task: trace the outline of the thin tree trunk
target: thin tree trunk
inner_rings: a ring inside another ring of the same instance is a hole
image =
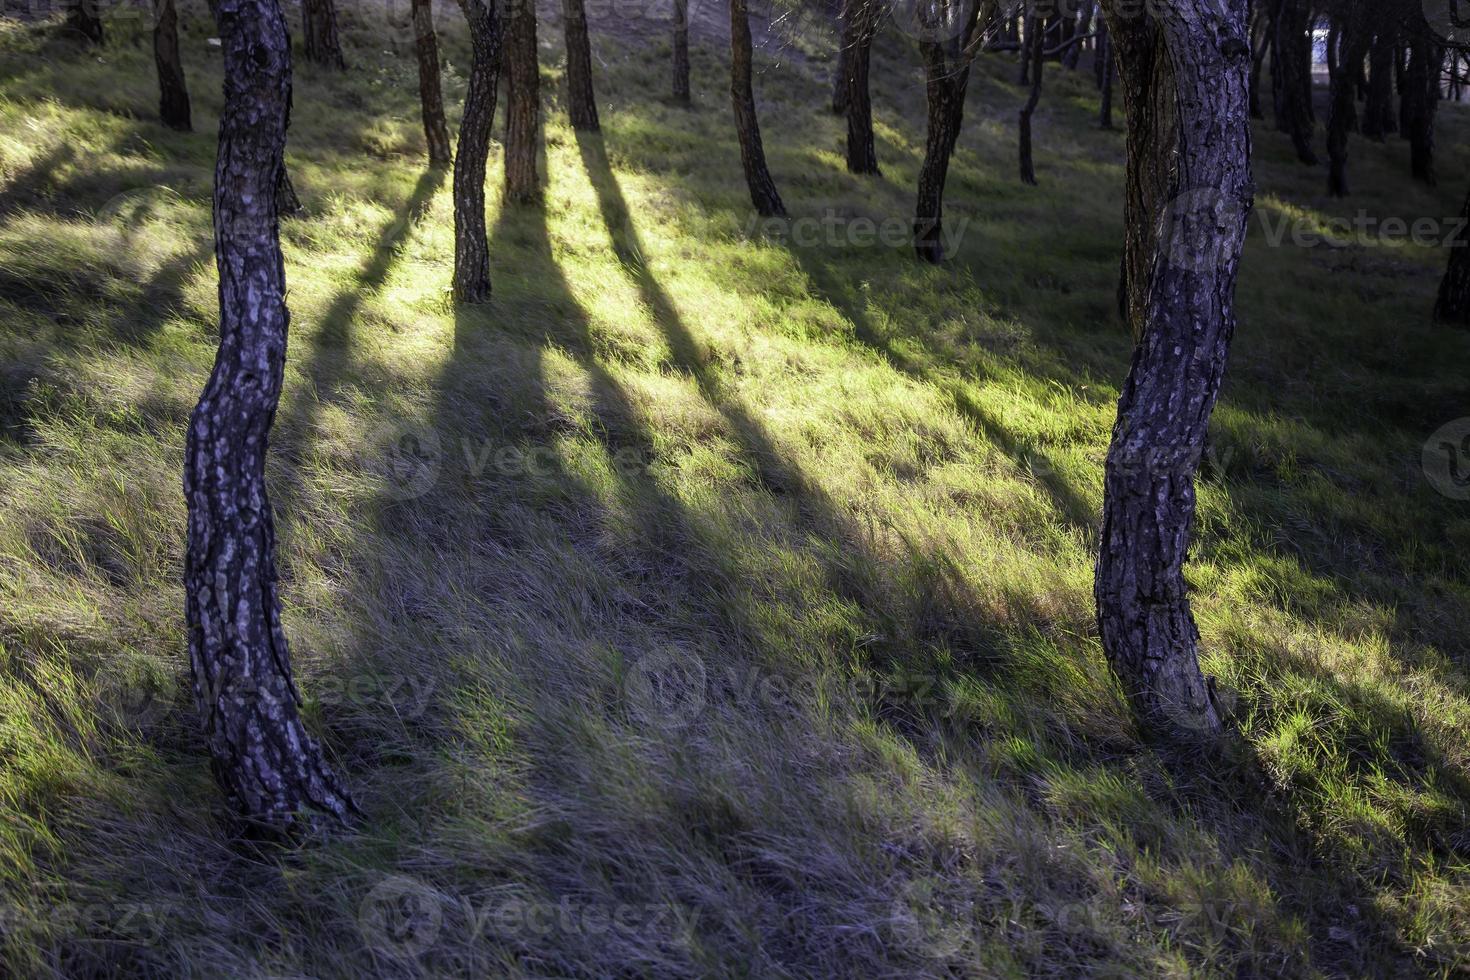
[[[964,106],[973,59],[981,4],[969,4],[967,21],[957,38],[948,41],[920,40],[920,49],[926,72],[927,131],[925,156],[918,175],[915,215],[915,250],[921,260],[937,265],[945,259],[942,220],[944,191],[949,163],[961,128]],[[920,6],[920,16],[937,16],[933,8]],[[925,21],[921,26],[927,31],[935,30],[940,25]],[[1022,62],[1028,63],[1023,51]]]
[[[153,34],[155,62],[160,86],[160,118],[165,125],[179,131],[192,130],[190,103],[181,59],[177,15],[175,0],[155,0],[156,17]]]
[[[596,131],[600,129],[593,83],[589,33],[584,0],[563,0],[565,41],[567,56],[567,73],[569,116],[573,129],[584,131]]]
[[[539,116],[539,73],[534,0],[505,0],[505,59],[507,91],[505,154],[505,193],[508,200],[517,203],[529,203],[540,199],[540,184],[537,166],[540,139]]]
[[[1310,47],[1306,0],[1285,0],[1277,21],[1274,49],[1277,53],[1275,70],[1281,73],[1280,82],[1272,81],[1280,87],[1281,124],[1291,137],[1299,160],[1306,165],[1318,165],[1319,159],[1313,146],[1314,123],[1311,102],[1311,80]]]
[[[1452,247],[1447,271],[1440,288],[1435,311],[1435,320],[1470,328],[1470,196],[1468,196],[1462,216],[1464,222]]]
[[[757,118],[752,79],[753,46],[749,23],[747,0],[731,0],[731,94],[743,168],[753,205],[761,216],[784,216],[786,211],[767,166]]]
[[[1106,130],[1114,129],[1113,114],[1114,84],[1115,72],[1111,36],[1104,31],[1099,38],[1099,56],[1102,74],[1102,85],[1100,107],[1100,127]]]
[[[1370,40],[1363,21],[1364,15],[1360,8],[1344,14],[1346,21],[1341,27],[1339,36],[1342,46],[1338,67],[1332,74],[1332,108],[1328,125],[1329,174],[1329,193],[1335,197],[1346,197],[1348,193],[1347,168],[1349,135],[1357,119],[1356,100],[1357,68],[1366,57]]]
[[[1393,36],[1386,32],[1381,32],[1374,38],[1370,51],[1370,67],[1367,102],[1364,109],[1362,130],[1365,137],[1376,142],[1384,142],[1388,134],[1396,132],[1398,128],[1398,121],[1393,99],[1393,68],[1396,45]]]
[[[334,0],[302,0],[305,53],[307,60],[319,65],[340,70],[345,68],[345,60],[340,42]]]
[[[1105,81],[1105,75],[1108,69],[1108,62],[1111,56],[1109,49],[1106,21],[1099,15],[1096,19],[1097,23],[1097,36],[1094,49],[1094,71],[1097,88],[1101,91],[1104,87]]]
[[[412,0],[411,10],[415,35],[415,43],[419,73],[419,87],[423,122],[430,165],[437,168],[449,166],[451,162],[451,148],[443,104],[437,42],[433,21],[432,0]]]
[[[1258,12],[1253,18],[1253,52],[1250,79],[1250,111],[1253,119],[1265,119],[1260,92],[1263,67],[1272,43],[1272,23],[1270,15]]]
[[[676,103],[688,106],[691,101],[689,45],[688,34],[688,0],[674,0],[673,49],[673,72],[672,93]]]
[[[1084,36],[1092,32],[1092,25],[1094,18],[1094,3],[1090,0],[1083,0],[1073,22],[1074,27],[1073,36]],[[1062,60],[1065,67],[1072,70],[1078,70],[1084,43],[1078,42],[1068,47],[1062,54]]]
[[[1163,104],[1176,114],[1175,122],[1144,125],[1150,139],[1169,138],[1166,146],[1148,146],[1147,160],[1173,157],[1163,195],[1149,202],[1167,221],[1151,252],[1154,273],[1147,288],[1145,327],[1123,389],[1105,469],[1104,514],[1095,588],[1102,645],[1110,663],[1145,727],[1171,732],[1216,733],[1224,727],[1211,685],[1197,663],[1199,635],[1192,616],[1183,572],[1195,513],[1194,479],[1204,450],[1209,420],[1220,389],[1235,324],[1234,293],[1252,192],[1249,92],[1250,49],[1245,0],[1174,0],[1160,7],[1155,51],[1139,62],[1137,45],[1119,46],[1131,130]],[[1122,24],[1124,0],[1104,0],[1115,35],[1138,28]]]
[[[857,27],[852,7],[860,4],[865,5],[869,0],[847,0],[839,5],[837,17],[838,41],[836,72],[833,86],[831,107],[834,115],[847,115],[849,108],[849,88],[852,69],[851,63]]]
[[[214,194],[217,263],[219,274],[220,342],[213,370],[188,426],[183,486],[189,515],[184,574],[188,641],[196,697],[218,781],[239,813],[265,826],[287,829],[312,821],[313,811],[345,821],[352,804],[342,784],[328,768],[319,745],[302,724],[278,595],[273,514],[265,478],[267,446],[282,386],[289,316],[274,190],[283,171],[291,72],[287,27],[277,0],[218,0],[225,86]]]
[[[854,174],[879,175],[872,119],[869,76],[871,48],[877,28],[878,9],[876,0],[848,0],[847,19],[851,25],[848,31],[851,47],[846,60],[847,73],[847,169]]]
[[[1019,138],[1019,152],[1020,176],[1023,183],[1032,186],[1037,184],[1034,165],[1032,131],[1032,119],[1040,100],[1044,76],[1045,52],[1042,32],[1033,29],[1038,19],[1033,17],[1031,21],[1033,28],[1028,28],[1028,36],[1034,35],[1029,55],[1032,59],[1032,85],[1028,99],[1020,113]]]
[[[1440,83],[1443,67],[1444,49],[1426,40],[1416,39],[1411,45],[1410,61],[1404,81],[1408,106],[1404,114],[1404,124],[1408,131],[1411,150],[1411,169],[1413,178],[1432,187],[1437,186],[1437,176],[1435,163],[1435,126],[1440,94]]]
[[[502,33],[495,2],[482,0],[458,0],[469,27],[472,47],[469,79],[454,165],[453,186],[455,225],[455,255],[453,295],[456,302],[468,304],[486,302],[491,294],[485,214],[485,181],[487,156],[496,104],[502,54]]]

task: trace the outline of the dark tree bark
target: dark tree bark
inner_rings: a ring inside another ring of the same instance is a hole
[[[872,43],[877,30],[879,13],[878,0],[848,0],[846,21],[850,24],[847,32],[851,46],[846,58],[847,164],[847,169],[854,174],[879,175],[872,121],[869,74]]]
[[[102,45],[105,39],[103,25],[98,8],[100,0],[71,0],[66,22],[68,30],[75,32],[81,36],[86,42],[97,45]]]
[[[488,301],[491,293],[485,213],[485,184],[486,162],[496,104],[502,53],[502,34],[495,3],[482,0],[458,0],[470,30],[472,53],[468,85],[454,166],[453,187],[455,222],[455,257],[453,295],[456,302],[470,304]]]
[[[437,41],[433,20],[432,0],[412,0],[411,8],[419,75],[419,86],[422,116],[430,165],[437,168],[450,166],[451,161],[450,142],[443,103]]]
[[[1435,310],[1435,319],[1441,322],[1470,327],[1470,195],[1467,199],[1462,216],[1464,222],[1456,239],[1452,245],[1448,268],[1441,285]]]
[[[1092,33],[1092,26],[1095,12],[1093,0],[1083,0],[1075,16],[1072,33],[1072,37],[1082,37]],[[1061,55],[1063,63],[1068,69],[1074,70],[1079,69],[1083,43],[1076,43],[1069,46]]]
[[[1105,0],[1125,78],[1130,131],[1163,106],[1174,119],[1144,124],[1150,140],[1168,139],[1166,146],[1148,146],[1147,163],[1173,156],[1163,195],[1149,202],[1166,220],[1151,251],[1152,269],[1145,305],[1145,326],[1123,389],[1105,469],[1104,514],[1095,590],[1102,643],[1110,663],[1145,727],[1167,732],[1216,733],[1224,727],[1213,689],[1198,667],[1199,634],[1192,616],[1183,572],[1195,511],[1194,482],[1224,372],[1235,324],[1234,293],[1252,192],[1249,98],[1250,49],[1245,0],[1174,0],[1158,5],[1155,47],[1140,61],[1138,45],[1123,45],[1120,34],[1136,35],[1141,26],[1124,24],[1124,0]]]
[[[1276,21],[1273,45],[1273,86],[1277,93],[1278,127],[1291,136],[1299,160],[1306,165],[1317,165],[1319,159],[1313,146],[1314,127],[1311,100],[1311,41],[1308,29],[1308,0],[1282,0]]]
[[[569,117],[574,130],[596,131],[600,129],[593,83],[589,33],[584,0],[563,0],[565,45],[567,54],[567,74]]]
[[[155,0],[155,22],[153,36],[155,62],[160,86],[160,118],[165,125],[180,132],[192,130],[190,104],[181,58],[175,0]]]
[[[300,215],[305,211],[304,207],[298,196],[288,170],[283,162],[276,179],[274,198],[276,210],[279,217],[292,217]]]
[[[340,70],[345,68],[345,60],[339,38],[334,0],[302,0],[305,53],[307,60],[319,65]]]
[[[1262,73],[1265,61],[1272,44],[1273,24],[1272,13],[1258,11],[1254,14],[1252,23],[1253,39],[1253,52],[1250,79],[1250,111],[1253,119],[1265,119],[1260,93]]]
[[[850,7],[857,4],[865,4],[867,0],[848,0],[839,5],[837,18],[838,40],[836,71],[833,87],[831,108],[834,115],[846,115],[849,108],[849,85],[854,39],[854,18]]]
[[[926,75],[927,129],[925,156],[918,175],[915,217],[915,249],[919,258],[934,265],[945,259],[942,224],[943,198],[949,163],[961,128],[965,98],[976,48],[981,41],[979,26],[980,3],[970,3],[964,27],[956,38],[946,41],[920,39],[920,44]],[[945,13],[921,5],[920,15],[939,16]],[[938,33],[938,23],[923,23],[925,31]],[[1023,55],[1022,63],[1030,63]]]
[[[345,822],[352,804],[343,786],[328,768],[319,745],[302,724],[278,595],[273,514],[265,478],[267,447],[282,385],[289,317],[274,191],[282,171],[292,70],[286,24],[277,0],[218,0],[225,80],[214,195],[221,338],[214,368],[188,427],[184,481],[189,524],[185,571],[187,633],[195,690],[216,777],[236,809],[248,819],[272,828],[293,829],[324,813]]]
[[[757,118],[752,79],[753,46],[749,23],[747,0],[731,0],[731,94],[743,168],[753,205],[761,216],[784,216],[786,211],[767,166]]]
[[[1355,7],[1346,12],[1338,34],[1341,49],[1338,67],[1332,74],[1332,92],[1331,111],[1328,126],[1329,176],[1329,194],[1335,197],[1345,197],[1349,193],[1347,169],[1349,134],[1357,123],[1356,96],[1358,68],[1366,57],[1372,37],[1365,28],[1365,13],[1361,7]]]
[[[1410,61],[1404,77],[1405,103],[1403,124],[1408,134],[1411,151],[1411,170],[1414,178],[1432,187],[1438,184],[1435,163],[1435,128],[1443,66],[1444,48],[1419,37],[1411,43]]]
[[[1028,98],[1019,115],[1019,153],[1020,177],[1023,183],[1032,186],[1037,184],[1034,165],[1032,131],[1032,118],[1040,100],[1044,76],[1045,57],[1044,34],[1036,28],[1040,19],[1033,17],[1028,28],[1029,52],[1025,54],[1032,59],[1032,86]]]
[[[1114,84],[1115,73],[1111,37],[1104,30],[1099,36],[1099,62],[1102,75],[1100,109],[1100,127],[1106,130],[1114,129],[1113,114]]]
[[[1389,134],[1397,132],[1398,120],[1393,98],[1393,81],[1396,44],[1393,34],[1381,30],[1374,38],[1370,51],[1370,67],[1367,102],[1364,108],[1362,130],[1365,137],[1376,142],[1383,142]]]
[[[691,101],[688,26],[688,0],[674,0],[673,47],[673,56],[672,63],[673,71],[672,92],[674,100],[681,105],[689,105]]]
[[[537,165],[540,138],[539,113],[540,105],[535,0],[505,0],[504,52],[506,79],[505,196],[513,203],[532,203],[540,198],[540,184]]]
[[[1100,92],[1103,88],[1106,80],[1106,73],[1109,67],[1110,53],[1105,19],[1098,15],[1097,20],[1097,36],[1095,44],[1093,62],[1096,84]]]

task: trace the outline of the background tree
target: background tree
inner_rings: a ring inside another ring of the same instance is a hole
[[[99,45],[104,44],[104,31],[98,8],[100,0],[71,0],[67,15],[67,29],[80,35],[82,39],[92,44]]]
[[[307,60],[319,65],[340,70],[345,68],[345,60],[340,42],[334,0],[302,0],[305,53]]]
[[[452,290],[455,301],[461,303],[480,303],[489,299],[491,292],[485,212],[485,179],[489,142],[495,112],[502,54],[502,30],[494,0],[458,0],[470,30],[472,49],[470,72],[454,165],[453,185],[455,240],[455,258]]]
[[[1195,512],[1194,482],[1225,367],[1235,323],[1234,292],[1252,194],[1249,76],[1251,57],[1245,0],[1167,0],[1156,5],[1157,21],[1132,20],[1126,0],[1104,0],[1118,52],[1130,129],[1138,128],[1154,145],[1130,141],[1129,177],[1169,159],[1161,180],[1148,180],[1150,212],[1165,218],[1163,232],[1151,241],[1141,336],[1122,393],[1105,469],[1103,522],[1095,588],[1101,639],[1108,659],[1145,726],[1167,730],[1218,732],[1223,724],[1212,690],[1197,664],[1199,635],[1191,613],[1183,570]],[[1153,35],[1151,50],[1120,40]],[[1144,240],[1130,237],[1128,247],[1137,249]]]
[[[1320,161],[1313,146],[1314,122],[1311,81],[1312,49],[1309,0],[1277,0],[1272,41],[1272,81],[1277,128],[1290,135],[1299,160],[1305,164],[1315,165]]]
[[[1388,134],[1397,133],[1398,123],[1393,97],[1394,91],[1394,67],[1397,49],[1396,32],[1386,23],[1381,23],[1375,32],[1370,51],[1369,83],[1366,104],[1363,111],[1362,131],[1365,138],[1382,143]]]
[[[195,692],[216,777],[236,808],[249,819],[274,827],[296,827],[317,811],[345,821],[351,804],[344,788],[325,763],[319,744],[302,726],[278,597],[273,514],[265,478],[266,450],[282,386],[289,314],[274,192],[283,168],[291,74],[287,26],[277,0],[219,0],[218,15],[224,66],[224,91],[214,195],[221,339],[214,368],[188,426],[184,479],[188,524],[185,576],[187,632]]]
[[[870,91],[870,69],[872,44],[876,35],[881,14],[880,0],[848,0],[845,22],[844,60],[840,63],[846,70],[847,168],[853,174],[880,175],[880,170],[876,158]]]
[[[507,201],[525,203],[537,200],[540,194],[537,160],[540,139],[539,120],[540,110],[536,12],[533,0],[505,0],[504,50],[507,90],[505,153],[505,193]]]
[[[450,142],[443,103],[437,41],[433,19],[432,0],[412,0],[411,11],[418,67],[421,109],[430,165],[434,167],[447,167],[451,161]]]
[[[761,216],[784,216],[786,211],[767,166],[757,118],[752,79],[753,46],[746,0],[730,0],[731,31],[731,93],[742,164],[753,206]]]
[[[1412,176],[1431,187],[1438,185],[1435,163],[1435,122],[1441,96],[1444,56],[1445,49],[1418,31],[1409,43],[1409,57],[1403,79],[1403,102],[1401,120],[1404,132],[1410,143]]]
[[[1463,223],[1450,251],[1449,265],[1439,291],[1434,317],[1439,321],[1464,326],[1470,326],[1470,196],[1468,196],[1462,213]]]
[[[1040,29],[1040,18],[1033,16],[1027,20],[1027,43],[1021,57],[1031,60],[1031,87],[1027,101],[1019,113],[1019,151],[1020,177],[1023,183],[1033,186],[1037,184],[1033,159],[1032,118],[1040,100],[1044,77],[1045,55],[1045,34]]]
[[[1372,33],[1368,25],[1368,8],[1350,0],[1333,11],[1337,32],[1337,69],[1331,72],[1331,107],[1328,124],[1329,180],[1329,195],[1342,198],[1348,195],[1347,168],[1349,134],[1359,127],[1356,101],[1358,81],[1371,44]]]
[[[180,131],[192,130],[190,104],[181,58],[178,31],[178,21],[175,0],[155,0],[155,21],[153,33],[154,56],[160,87],[160,118],[165,125]]]
[[[853,48],[852,26],[852,17],[848,4],[865,3],[867,0],[840,0],[836,8],[836,19],[838,40],[837,57],[832,94],[831,110],[834,115],[846,115],[849,105],[849,96],[850,60]]]
[[[691,102],[688,24],[688,0],[674,0],[673,45],[672,70],[673,70],[672,93],[674,99],[677,103],[687,106]]]
[[[586,131],[600,130],[593,83],[589,33],[584,0],[563,0],[565,45],[566,49],[569,118],[574,129]]]

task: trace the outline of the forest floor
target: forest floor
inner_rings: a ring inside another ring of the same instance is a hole
[[[802,56],[763,59],[757,81],[767,153],[794,224],[753,225],[732,130],[725,51],[696,44],[693,110],[671,106],[663,30],[593,35],[603,135],[575,135],[564,122],[560,30],[550,11],[541,28],[546,128],[545,207],[502,207],[491,186],[493,303],[457,311],[447,301],[453,221],[447,175],[425,170],[407,6],[343,9],[348,73],[298,66],[288,160],[308,214],[283,223],[293,333],[272,459],[286,618],[307,713],[364,812],[352,830],[296,848],[244,844],[212,780],[188,689],[181,593],[183,431],[216,350],[210,203],[221,68],[203,5],[187,0],[182,30],[197,131],[162,129],[146,23],[115,18],[100,53],[57,38],[54,23],[0,22],[0,968],[5,976],[311,977],[408,976],[1451,976],[1470,967],[1470,505],[1447,477],[1466,419],[1470,337],[1427,318],[1470,166],[1470,111],[1444,106],[1437,192],[1409,182],[1406,143],[1352,144],[1354,197],[1337,202],[1268,125],[1257,129],[1258,201],[1241,284],[1239,334],[1212,438],[1190,571],[1206,669],[1217,677],[1239,737],[1208,750],[1141,739],[1100,653],[1090,598],[1103,460],[1131,342],[1113,310],[1122,228],[1123,135],[1098,129],[1092,75],[1052,70],[1038,120],[1039,188],[1017,181],[1015,56],[981,57],[947,194],[954,261],[928,268],[905,245],[923,140],[923,86],[911,41],[890,31],[874,69],[881,180],[849,177],[842,164],[843,121],[825,111],[833,42],[809,15],[783,34]],[[467,51],[456,8],[440,5],[447,99],[457,120]],[[1328,243],[1321,230],[1359,217],[1436,220],[1414,244],[1390,225]]]

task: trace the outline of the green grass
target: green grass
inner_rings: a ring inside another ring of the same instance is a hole
[[[669,106],[664,35],[595,36],[603,139],[576,138],[561,111],[559,27],[545,20],[546,206],[502,209],[491,186],[493,303],[457,312],[446,301],[453,227],[447,177],[425,173],[410,45],[358,8],[345,11],[349,74],[298,67],[289,161],[309,215],[283,226],[294,333],[272,459],[287,621],[309,716],[366,813],[354,830],[294,851],[243,844],[214,786],[188,697],[180,586],[182,429],[214,356],[215,304],[209,207],[220,77],[201,5],[186,4],[184,46],[198,132],[161,129],[147,35],[123,25],[100,55],[54,39],[52,26],[0,22],[0,967],[6,975],[282,977],[556,975],[1173,976],[1452,975],[1470,966],[1469,515],[1425,481],[1420,448],[1436,428],[1463,415],[1470,337],[1427,322],[1444,253],[1423,247],[1269,248],[1255,225],[1240,287],[1240,330],[1203,480],[1191,578],[1207,667],[1233,702],[1240,743],[1209,754],[1141,740],[1103,660],[1092,617],[1090,578],[1104,454],[1130,344],[1112,309],[1121,230],[1122,135],[1096,130],[1090,76],[1052,72],[1038,122],[1039,189],[1016,180],[1014,60],[982,57],[948,191],[948,223],[968,222],[955,261],[933,270],[899,247],[793,246],[751,235],[719,47],[697,45],[694,110]],[[908,219],[922,140],[922,84],[907,44],[885,37],[875,66],[881,181],[844,173],[841,121],[821,111],[831,42],[806,34],[757,78],[771,168],[794,216]],[[1470,114],[1444,106],[1440,192],[1410,185],[1405,144],[1353,145],[1354,198],[1334,202],[1275,131],[1258,132],[1259,207],[1268,217],[1453,216],[1463,198]],[[439,442],[437,480],[410,500],[384,475],[382,446],[403,432]],[[467,54],[457,13],[443,7],[447,96],[457,113]]]

